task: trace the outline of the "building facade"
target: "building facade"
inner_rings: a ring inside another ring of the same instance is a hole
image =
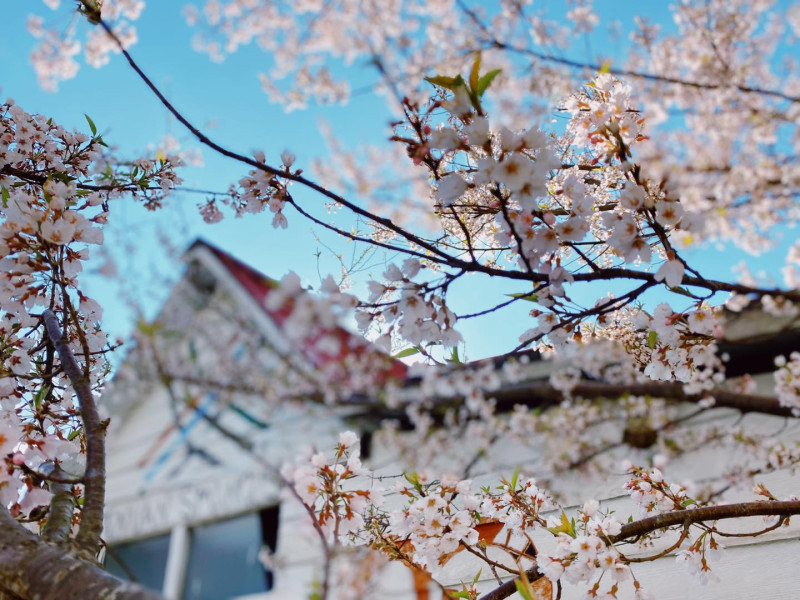
[[[173,599],[199,600],[242,599],[287,600],[313,597],[314,583],[320,576],[321,550],[305,511],[281,491],[278,468],[304,450],[333,448],[340,431],[350,429],[362,434],[362,454],[382,474],[398,471],[397,454],[373,441],[371,429],[389,414],[364,409],[368,401],[327,403],[313,374],[345,364],[368,364],[402,389],[401,394],[413,395],[418,382],[407,377],[405,366],[384,356],[355,335],[333,325],[328,338],[296,339],[282,311],[268,308],[274,282],[217,248],[197,241],[186,254],[187,268],[155,323],[140,325],[135,346],[102,399],[112,421],[108,444],[107,505],[104,536],[107,568],[119,576],[133,578]],[[724,584],[699,590],[696,578],[676,566],[674,555],[637,566],[635,574],[662,598],[731,598],[738,586],[769,591],[772,598],[793,598],[800,588],[798,576],[786,569],[784,558],[798,551],[797,528],[790,526],[756,538],[730,538],[728,556],[715,568]],[[795,329],[760,313],[747,313],[732,321],[728,329],[729,372],[765,372],[755,382],[768,394],[773,356],[800,347]],[[493,483],[497,476],[535,462],[552,449],[530,440],[526,443],[501,439],[469,465],[476,482]],[[610,472],[602,476],[555,472],[567,507],[574,500],[592,497],[619,513],[633,514],[632,506],[621,490],[624,474]],[[711,429],[774,432],[775,439],[791,440],[797,437],[796,423],[783,417],[745,414],[733,409],[717,409],[693,418],[698,432]],[[670,464],[671,477],[712,482],[739,460],[724,445],[695,452]],[[442,591],[401,564],[394,564],[382,576],[381,598],[435,600]],[[516,403],[534,407],[539,401],[526,392],[526,383],[545,380],[555,366],[532,356],[522,383],[504,384],[502,360],[490,364],[498,373],[498,407],[510,411]],[[764,475],[772,490],[788,495],[798,492],[797,480],[790,470]],[[460,556],[448,570],[449,584],[474,579],[476,563]],[[753,340],[753,331],[773,332],[766,342],[740,344],[741,339]],[[585,591],[565,588],[562,598],[582,598]],[[732,497],[752,498],[748,490],[741,490]],[[485,573],[483,586],[490,589],[494,581]]]

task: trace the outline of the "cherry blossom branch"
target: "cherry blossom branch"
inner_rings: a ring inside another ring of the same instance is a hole
[[[679,402],[688,402],[697,403],[713,397],[715,401],[713,407],[734,409],[744,413],[757,413],[790,418],[795,418],[791,408],[781,405],[776,397],[742,393],[723,389],[715,389],[699,394],[686,394],[683,383],[657,381],[613,384],[596,381],[584,381],[569,389],[569,396],[587,399],[615,399],[626,395],[637,396],[646,396]],[[498,411],[507,411],[518,405],[540,408],[546,408],[560,404],[565,398],[564,392],[555,388],[547,380],[540,380],[511,385],[493,391],[488,395],[495,400]],[[436,409],[445,409],[462,403],[464,399],[448,397],[438,399],[435,403]],[[374,408],[374,402],[351,400],[350,405],[366,404]]]
[[[760,501],[723,505],[709,506],[665,513],[646,518],[623,525],[619,534],[609,537],[609,543],[616,544],[634,538],[639,538],[653,532],[678,525],[686,526],[704,522],[758,516],[776,516],[785,517],[800,514],[800,500],[791,500],[787,501]]]
[[[105,495],[105,440],[107,421],[101,421],[92,392],[89,378],[80,367],[61,328],[58,318],[52,310],[46,309],[43,314],[43,318],[47,334],[59,357],[64,371],[72,385],[78,400],[86,438],[86,462],[84,500],[81,522],[76,538],[76,546],[88,557],[94,557],[99,548],[102,529]]]
[[[606,544],[613,545],[637,539],[654,532],[672,527],[683,525],[684,532],[692,525],[701,524],[706,521],[713,521],[760,516],[774,516],[785,517],[800,514],[800,501],[765,501],[713,506],[682,510],[665,513],[646,518],[623,525],[619,534],[605,538]],[[517,591],[516,583],[519,578],[513,578],[480,598],[480,600],[501,600],[509,597]],[[524,574],[531,581],[541,578],[543,575],[535,565]],[[625,559],[632,562],[641,562],[641,559]],[[673,544],[672,549],[678,547]]]
[[[292,174],[286,170],[273,167],[232,151],[214,142],[178,111],[141,69],[106,22],[100,18],[99,23],[116,44],[131,67],[156,96],[166,109],[202,143],[220,154],[265,172],[300,184],[347,208],[354,213],[393,232],[409,242],[432,253],[428,258],[438,257],[440,262],[471,272],[483,273],[488,275],[520,280],[541,282],[549,279],[546,274],[531,272],[508,271],[451,256],[432,243],[412,233],[388,219],[374,214],[320,185],[299,175]],[[694,277],[684,277],[683,281],[684,285],[700,287],[712,291],[733,291],[745,294],[750,293],[761,295],[783,296],[790,300],[800,301],[800,292],[777,290],[769,290],[712,280],[707,280]],[[655,281],[652,273],[616,268],[618,269],[604,269],[600,272],[574,274],[575,281],[588,281],[626,278]],[[91,10],[90,1],[81,0],[84,6]],[[391,247],[395,250],[408,253],[406,249]]]
[[[598,456],[622,446],[627,442],[623,438],[622,440],[605,444],[595,448],[583,455],[571,461],[566,468],[571,469],[576,469],[587,463]],[[678,417],[663,424],[652,430],[656,433],[660,433],[666,431],[679,424],[690,420],[706,412],[707,408],[701,408],[688,414]],[[586,428],[605,422],[605,418],[590,424]]]
[[[570,395],[574,397],[591,398],[616,398],[625,395],[657,397],[676,401],[699,402],[713,396],[715,401],[714,406],[736,409],[744,413],[753,412],[784,417],[793,417],[792,409],[781,405],[776,397],[742,393],[730,390],[716,389],[700,394],[687,394],[681,382],[649,382],[622,384],[613,384],[590,381],[584,381],[571,388]],[[534,381],[499,390],[491,395],[497,399],[498,408],[511,407],[516,404],[522,404],[540,406],[550,406],[560,403],[564,398],[564,394],[546,381]]]
[[[222,155],[272,175],[298,183],[315,191],[329,199],[347,208],[354,213],[390,230],[408,241],[421,247],[440,257],[451,258],[447,253],[443,252],[434,244],[430,243],[395,224],[391,219],[378,216],[366,210],[311,180],[283,169],[279,169],[228,149],[216,143],[195,126],[179,111],[172,104],[142,70],[125,48],[122,42],[107,23],[97,14],[97,22],[114,42],[131,67],[169,112],[202,144]],[[86,9],[93,10],[90,0],[79,0]]]
[[[336,233],[352,241],[360,242],[389,250],[394,252],[398,251],[410,256],[413,256],[445,265],[449,265],[450,261],[439,257],[429,255],[410,249],[399,248],[390,244],[352,233],[324,221],[312,215],[301,207],[290,194],[286,194],[286,202],[291,205],[303,216],[316,224]]]
[[[80,190],[102,192],[164,192],[160,186],[151,187],[142,187],[135,183],[113,184],[106,184],[100,185],[81,182],[74,182],[76,188]],[[47,180],[47,176],[40,171],[32,172],[17,168],[8,164],[0,168],[0,175],[7,175],[15,177],[29,184],[43,186]],[[175,186],[170,190],[194,194],[199,194],[216,197],[221,196],[231,196],[231,192],[211,190],[184,186]]]
[[[479,263],[474,260],[468,261],[453,256],[442,250],[437,244],[421,238],[386,218],[380,217],[312,181],[283,169],[278,169],[232,151],[214,142],[197,128],[172,105],[141,69],[106,22],[99,17],[93,4],[88,0],[80,0],[84,8],[96,17],[98,22],[115,43],[132,68],[170,113],[180,122],[203,144],[223,155],[275,176],[299,183],[344,206],[356,214],[393,232],[410,243],[430,252],[429,259],[438,258],[437,262],[467,271],[517,280],[543,282],[549,280],[547,275],[529,270],[525,272],[500,269]],[[781,296],[793,301],[800,301],[800,292],[762,289],[693,277],[684,277],[683,284],[713,291],[734,291],[746,294]],[[626,278],[655,281],[652,273],[620,269],[604,269],[599,272],[574,274],[575,281],[590,281]],[[410,250],[388,245],[394,250],[409,253]]]
[[[708,531],[718,536],[735,538],[748,537],[757,537],[777,529],[784,525],[787,518],[786,516],[780,518],[777,522],[765,528],[755,532],[739,533],[732,533],[720,531],[715,527],[709,527]]]
[[[687,525],[682,529],[681,533],[676,541],[668,547],[656,554],[644,557],[623,557],[628,564],[637,563],[651,562],[663,557],[678,549],[688,537],[690,530],[689,526]],[[621,552],[620,556],[624,556]]]
[[[534,57],[542,61],[560,65],[575,69],[605,72],[618,76],[637,78],[660,83],[665,83],[706,90],[733,89],[745,93],[774,97],[794,103],[800,103],[800,96],[793,96],[780,91],[737,84],[719,84],[690,81],[679,78],[639,72],[634,70],[614,68],[609,64],[600,65],[596,63],[577,61],[540,52],[527,48],[522,48],[505,43],[497,39],[473,10],[466,6],[462,0],[456,0],[459,7],[487,37],[487,42],[494,48]]]

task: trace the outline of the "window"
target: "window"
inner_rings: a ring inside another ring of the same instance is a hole
[[[161,591],[163,586],[169,548],[170,534],[166,534],[152,538],[123,544],[107,548],[105,562],[106,570],[119,578],[137,582],[152,590]]]
[[[274,574],[265,568],[258,558],[264,545],[274,552],[276,548],[279,508],[275,506],[260,511],[229,519],[195,527],[188,532],[185,527],[174,530],[171,545],[169,534],[109,547],[106,552],[105,567],[108,572],[120,578],[137,582],[153,590],[168,592],[186,600],[227,600],[246,595],[266,592],[274,586]],[[166,584],[171,590],[164,590],[165,578],[172,582]],[[167,577],[168,558],[171,574]]]
[[[277,534],[278,506],[263,511],[194,528],[191,534],[191,548],[186,573],[183,596],[183,600],[221,600],[270,590],[273,586],[273,574],[264,568],[257,556],[265,544],[274,552]]]

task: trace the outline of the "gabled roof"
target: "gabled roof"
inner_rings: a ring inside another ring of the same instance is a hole
[[[318,335],[304,339],[301,347],[296,349],[316,368],[321,369],[343,364],[349,358],[374,362],[379,370],[375,383],[385,383],[390,380],[401,380],[407,378],[407,368],[405,364],[384,354],[359,335],[350,332],[339,325],[330,330],[322,332]],[[225,268],[246,293],[251,297],[276,326],[279,331],[291,314],[291,306],[285,306],[278,310],[269,310],[266,305],[266,300],[271,291],[277,287],[278,283],[230,254],[199,238],[189,248],[187,255],[199,247],[207,249]],[[339,342],[339,352],[332,354],[320,348],[320,339],[327,335],[334,335]]]

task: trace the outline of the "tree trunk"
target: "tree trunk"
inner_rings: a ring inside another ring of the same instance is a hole
[[[70,546],[50,544],[26,529],[15,520],[5,508],[0,507],[0,600],[163,600],[159,594],[146,590],[140,586],[116,579],[98,566],[80,558],[70,550]]]

